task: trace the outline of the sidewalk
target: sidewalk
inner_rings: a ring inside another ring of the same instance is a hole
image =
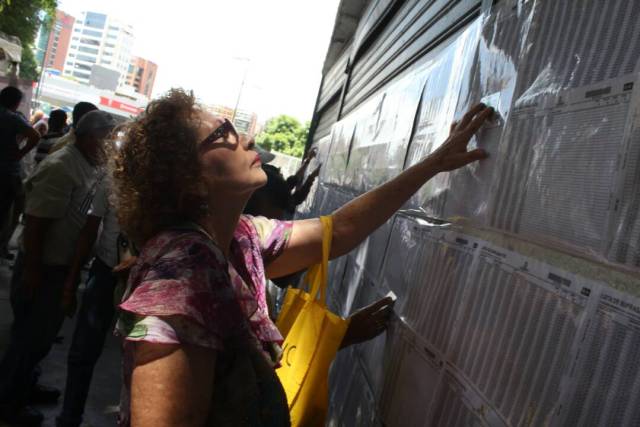
[[[103,353],[95,369],[92,384],[85,411],[83,426],[98,427],[115,426],[118,409],[121,373],[120,368],[120,350],[119,341],[111,334],[107,339]],[[45,385],[55,387],[63,391],[66,377],[66,359],[74,327],[74,319],[66,319],[60,334],[64,338],[61,344],[55,344],[47,358],[41,363],[43,373],[40,382]],[[9,287],[11,272],[7,261],[0,261],[0,354],[3,354],[8,342],[12,315],[9,299]],[[44,427],[55,427],[55,418],[59,413],[62,403],[62,396],[57,405],[43,406],[38,407],[45,415]],[[0,422],[0,427],[7,426]]]

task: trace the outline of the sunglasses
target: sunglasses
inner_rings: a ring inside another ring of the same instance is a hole
[[[200,146],[204,147],[205,146],[218,140],[218,139],[227,137],[229,134],[233,134],[239,140],[238,134],[233,125],[228,119],[224,119],[224,122],[200,143]]]

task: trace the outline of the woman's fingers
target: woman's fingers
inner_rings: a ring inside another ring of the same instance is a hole
[[[493,108],[489,107],[479,112],[464,129],[463,132],[465,132],[469,138],[479,130],[484,123],[494,112]]]
[[[467,112],[460,121],[458,125],[460,129],[466,129],[469,124],[475,116],[486,108],[486,104],[480,103],[474,106],[469,110]]]
[[[385,309],[390,309],[393,304],[393,299],[390,297],[385,297],[366,307],[360,310],[363,312],[370,313],[374,313],[379,311],[384,308]]]

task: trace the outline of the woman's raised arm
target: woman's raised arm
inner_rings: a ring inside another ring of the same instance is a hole
[[[450,135],[444,143],[433,153],[386,183],[364,194],[344,205],[333,213],[333,240],[331,250],[331,258],[346,254],[391,217],[421,186],[438,173],[454,170],[487,157],[487,153],[483,149],[467,150],[470,139],[493,113],[493,109],[479,103],[466,113],[459,123],[452,123]],[[272,278],[279,277],[299,271],[320,261],[321,257],[322,227],[318,219],[294,221],[292,234],[287,247],[280,256],[267,266],[267,275]]]

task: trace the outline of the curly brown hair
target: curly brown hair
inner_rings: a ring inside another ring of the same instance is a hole
[[[161,230],[188,220],[194,220],[205,214],[206,192],[203,186],[197,148],[197,139],[202,109],[196,102],[194,95],[181,89],[171,89],[167,94],[149,103],[145,111],[123,129],[122,145],[112,158],[112,171],[114,182],[114,200],[121,228],[136,244],[141,245]]]

